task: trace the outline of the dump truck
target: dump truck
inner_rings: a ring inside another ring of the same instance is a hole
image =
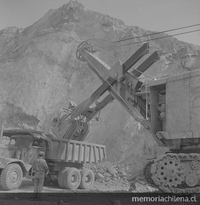
[[[60,188],[75,190],[76,188],[88,189],[92,188],[94,181],[94,172],[90,169],[85,169],[83,165],[89,163],[98,163],[106,159],[106,151],[104,145],[89,143],[66,139],[60,139],[54,135],[45,133],[37,130],[13,129],[7,130],[1,129],[0,146],[0,170],[1,178],[0,183],[2,188],[6,190],[11,190],[18,189],[21,185],[23,178],[28,178],[29,179],[33,177],[32,166],[33,161],[38,155],[39,151],[45,151],[45,158],[49,167],[49,172],[45,179],[47,181],[56,182]]]
[[[158,79],[153,79],[146,81],[142,81],[140,76],[160,58],[160,52],[156,51],[152,53],[140,64],[140,60],[144,56],[149,53],[149,43],[144,43],[124,64],[119,60],[112,66],[108,65],[100,59],[96,53],[99,49],[97,48],[88,41],[84,41],[77,47],[76,55],[79,60],[87,63],[88,67],[98,76],[102,83],[98,90],[94,92],[92,96],[87,99],[74,110],[71,114],[73,119],[79,115],[85,115],[85,111],[97,100],[101,97],[104,99],[99,103],[104,105],[116,100],[122,105],[133,118],[149,131],[149,136],[154,138],[158,146],[165,148],[166,152],[149,161],[143,170],[144,176],[149,183],[164,192],[179,193],[200,193],[200,70],[189,71],[170,76],[165,77]]]

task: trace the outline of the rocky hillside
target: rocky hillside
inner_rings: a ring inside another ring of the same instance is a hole
[[[110,43],[110,41],[150,34],[154,33],[134,26],[127,26],[120,20],[95,12],[85,9],[81,4],[76,1],[72,1],[56,10],[51,10],[44,15],[44,17],[25,29],[20,29],[13,27],[0,30],[0,118],[6,127],[33,128],[41,129],[48,132],[51,125],[51,121],[56,115],[59,109],[63,107],[67,107],[69,100],[79,103],[88,97],[101,83],[98,79],[87,66],[87,64],[76,59],[76,48],[83,41],[88,39],[106,52],[99,52],[99,57],[112,66],[114,62],[113,56],[123,61],[127,59],[143,44],[138,41],[150,40],[150,55],[153,51],[158,50],[162,52],[162,58],[146,72],[148,76],[159,77],[189,70],[198,69],[200,64],[200,47],[182,42],[174,38],[153,39],[157,37],[166,36],[166,34],[160,34],[137,38],[129,41],[118,43]],[[118,102],[113,102],[104,109],[101,113],[100,120],[92,122],[89,135],[87,136],[86,141],[106,144],[108,159],[112,161],[127,160],[133,164],[136,169],[140,167],[145,159],[156,154],[157,150],[155,143],[149,134],[131,118]],[[126,46],[120,46],[125,43],[133,43]],[[104,54],[108,52],[111,56]]]

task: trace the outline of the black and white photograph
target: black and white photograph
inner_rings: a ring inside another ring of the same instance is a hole
[[[197,204],[200,199],[200,142],[200,0],[0,0],[0,205],[22,204],[59,205],[118,205],[141,204]]]

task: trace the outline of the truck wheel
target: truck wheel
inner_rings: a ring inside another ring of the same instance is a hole
[[[64,185],[64,174],[67,169],[69,169],[69,167],[64,167],[66,168],[61,169],[58,174],[58,184],[60,188],[65,188]]]
[[[84,170],[82,170],[81,173],[81,179],[80,188],[85,189],[91,189],[93,187],[94,181],[94,174],[92,170],[88,169]]]
[[[3,170],[1,174],[1,185],[3,189],[9,190],[18,189],[20,186],[22,182],[23,173],[21,168],[18,164],[14,163],[12,164],[10,164],[6,166]]]
[[[79,170],[75,168],[70,168],[68,169],[64,172],[63,180],[64,184],[64,186],[65,188],[73,190],[77,189],[79,187],[81,179],[81,175]]]

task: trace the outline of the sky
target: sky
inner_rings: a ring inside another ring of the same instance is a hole
[[[188,26],[200,23],[200,0],[78,0],[78,2],[83,4],[85,8],[91,10],[106,14],[124,21],[126,25],[133,26],[137,26],[147,30],[155,31],[159,32],[167,30],[172,29]],[[31,25],[41,18],[51,9],[56,9],[62,6],[63,4],[67,4],[70,0],[0,0],[0,30],[12,26],[16,26],[20,28],[25,28]],[[192,33],[177,36],[175,37],[180,40],[198,45],[200,45],[200,31]],[[200,30],[200,25],[198,26],[189,28],[175,31],[171,32],[167,32],[167,34],[171,35],[183,32],[198,30]]]

